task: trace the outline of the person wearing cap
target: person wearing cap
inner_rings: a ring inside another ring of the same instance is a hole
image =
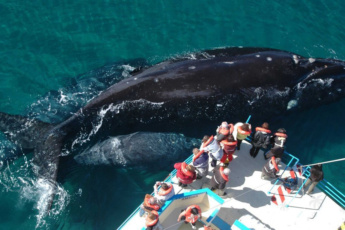
[[[271,131],[269,129],[269,124],[266,122],[265,122],[260,126],[262,127],[256,127],[256,131],[252,139],[251,145],[252,143],[252,147],[250,150],[250,155],[254,158],[256,157],[260,149],[262,148],[266,149],[270,143],[270,135]]]
[[[216,134],[216,139],[219,143],[220,142],[225,139],[231,134],[232,134],[234,128],[233,124],[229,124],[226,121],[222,122],[220,126],[219,125],[216,131],[217,135]]]
[[[242,141],[248,137],[251,133],[251,125],[247,123],[246,123],[239,122],[235,124],[233,134],[234,137],[237,142],[237,150],[240,150],[240,148]]]
[[[261,179],[266,179],[279,177],[278,176],[277,174],[279,171],[278,163],[282,160],[279,158],[275,158],[273,155],[269,161],[267,161],[267,162],[262,169]]]
[[[271,137],[271,141],[273,146],[269,152],[265,155],[264,154],[265,159],[267,159],[273,156],[274,156],[277,158],[282,158],[283,155],[285,150],[285,145],[288,135],[287,137],[286,130],[283,128],[279,128],[275,134]]]
[[[308,191],[305,193],[308,194],[308,195],[312,193],[316,185],[324,178],[324,174],[322,169],[322,165],[320,164],[316,165],[314,165],[310,170],[310,176],[307,180],[303,187],[304,190],[310,183],[310,185]]]
[[[211,187],[212,192],[213,191],[217,189],[220,190],[220,195],[226,195],[225,188],[226,185],[229,180],[230,169],[226,167],[218,165],[219,166],[215,167],[213,171],[214,175],[213,175],[210,183]]]
[[[176,163],[174,164],[174,168],[177,170],[176,177],[177,178],[179,182],[179,186],[184,187],[188,186],[187,185],[192,183],[196,178],[195,166],[189,165],[184,162],[181,163]]]

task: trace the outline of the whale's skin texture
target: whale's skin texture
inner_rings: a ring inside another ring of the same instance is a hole
[[[137,71],[127,78],[113,85],[91,100],[82,108],[65,121],[58,124],[51,124],[16,115],[0,113],[0,131],[4,132],[10,140],[25,149],[34,149],[34,162],[37,167],[35,171],[37,175],[55,183],[59,166],[59,159],[62,149],[78,149],[78,145],[94,144],[108,136],[128,134],[139,131],[158,132],[173,132],[201,138],[205,134],[209,134],[209,129],[224,120],[232,122],[242,121],[249,115],[253,115],[254,119],[261,122],[291,110],[307,108],[336,101],[344,97],[345,87],[345,65],[343,61],[331,59],[319,59],[305,58],[299,55],[279,50],[260,48],[220,48],[162,62],[151,67]]]

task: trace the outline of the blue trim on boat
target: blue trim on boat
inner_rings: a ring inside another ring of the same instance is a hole
[[[218,228],[223,230],[224,229],[231,229],[231,226],[222,219],[219,217],[217,216],[213,219],[212,224],[213,224]]]
[[[219,211],[219,209],[215,209],[212,214],[208,217],[206,221],[209,222],[213,219],[211,218],[214,218],[217,214]]]
[[[247,227],[242,223],[238,220],[235,220],[234,224],[232,225],[235,226],[242,230],[249,230],[251,229]]]
[[[189,192],[174,195],[172,198],[165,202],[165,203],[158,212],[160,214],[175,200],[188,197],[197,195],[205,193],[210,197],[217,201],[218,203],[223,204],[224,202],[224,200],[208,188],[203,188],[205,189],[201,189]]]

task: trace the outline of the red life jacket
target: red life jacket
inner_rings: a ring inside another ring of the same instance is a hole
[[[267,129],[260,127],[256,127],[256,131],[259,131],[269,133],[267,134],[271,133],[271,131]]]
[[[186,169],[187,165],[185,162],[182,162],[181,166],[181,170],[183,174],[189,177],[193,177],[194,175],[194,173],[190,171],[189,171]]]
[[[156,216],[155,220],[150,220],[152,221],[146,220],[145,224],[146,226],[147,227],[151,227],[157,224],[159,219],[159,216],[157,212],[155,211],[150,212]]]
[[[193,224],[198,220],[201,215],[201,211],[200,206],[196,205],[192,205],[190,206],[186,209],[185,220],[185,221],[189,222]],[[192,212],[191,212],[193,208],[196,208],[198,210],[198,214],[197,215],[192,214]],[[193,217],[191,216],[193,215]]]
[[[237,141],[234,141],[230,142],[226,140],[222,140],[221,143],[223,146],[224,153],[229,154],[233,154],[231,153],[235,152],[237,143]]]

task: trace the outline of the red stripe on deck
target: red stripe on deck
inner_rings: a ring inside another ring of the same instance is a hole
[[[285,197],[283,193],[282,186],[279,186],[278,189],[278,193],[282,202],[283,204],[285,200]]]
[[[290,188],[286,187],[287,194],[288,192],[290,194],[292,190]]]
[[[294,179],[296,178],[293,168],[292,170],[291,168],[290,172],[290,176]]]

